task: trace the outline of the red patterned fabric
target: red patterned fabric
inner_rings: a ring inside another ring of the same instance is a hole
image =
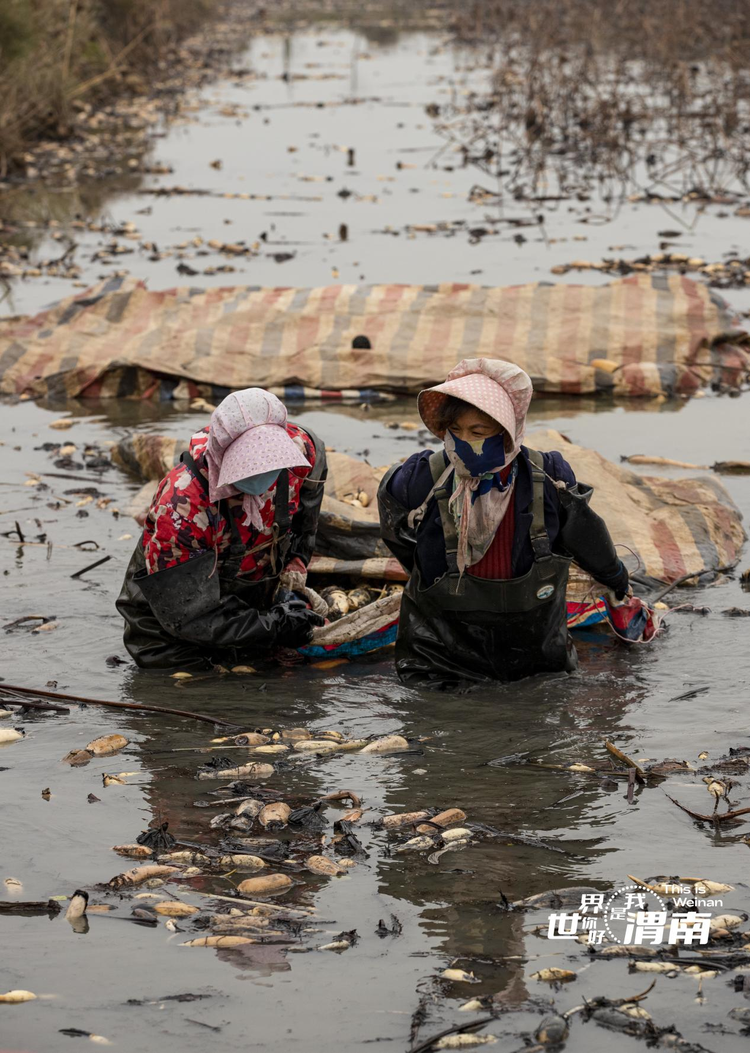
[[[506,512],[487,551],[479,562],[469,568],[471,574],[478,577],[488,579],[508,579],[512,577],[512,552],[515,529],[515,487],[510,496]],[[512,466],[510,464],[499,473],[503,484],[506,485]]]
[[[218,505],[210,503],[202,485],[185,465],[180,464],[171,470],[159,485],[144,525],[143,546],[147,572],[151,574],[176,565],[209,549],[218,550],[219,556],[228,549],[231,542],[231,528],[229,522],[220,515]],[[260,512],[263,526],[261,531],[244,522],[242,495],[227,500],[229,512],[237,524],[240,536],[248,551],[240,566],[240,574],[251,580],[261,580],[270,570],[270,553],[267,547],[253,553],[248,550],[271,539],[274,519],[275,482],[269,490],[269,497]],[[301,483],[311,470],[307,467],[289,468],[289,513],[292,517],[298,509]],[[315,462],[315,446],[305,431],[296,425],[288,423],[285,429],[312,466]],[[209,431],[208,426],[192,437],[188,450],[201,471],[207,478],[205,455]]]

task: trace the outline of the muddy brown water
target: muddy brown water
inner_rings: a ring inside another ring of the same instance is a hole
[[[66,405],[4,404],[0,481],[0,534],[18,521],[27,539],[45,533],[53,549],[0,539],[3,624],[31,613],[57,617],[56,631],[3,631],[0,674],[8,681],[102,697],[192,708],[250,726],[302,726],[360,736],[393,732],[424,738],[423,753],[383,758],[345,755],[278,772],[267,785],[311,799],[346,786],[361,795],[368,810],[359,831],[369,857],[340,879],[306,877],[282,900],[312,906],[325,936],[306,935],[301,944],[312,947],[354,928],[361,939],[346,952],[287,953],[277,945],[233,951],[181,947],[196,932],[188,919],[177,934],[125,922],[135,901],[95,889],[130,864],[110,850],[159,819],[185,840],[217,844],[209,809],[192,807],[213,785],[193,778],[213,729],[193,722],[154,715],[124,716],[94,707],[23,719],[26,739],[0,748],[0,879],[19,878],[24,900],[69,895],[79,886],[116,905],[113,917],[91,915],[89,933],[76,934],[64,919],[1,917],[0,990],[31,989],[39,1000],[0,1008],[1,1048],[54,1053],[85,1040],[59,1034],[70,1027],[102,1035],[122,1050],[229,1050],[245,1044],[281,1050],[407,1049],[413,1014],[420,1008],[419,1040],[475,1015],[457,1011],[469,997],[500,992],[508,1011],[485,1028],[503,1051],[520,1049],[552,1000],[564,1010],[598,995],[617,997],[645,990],[652,977],[629,972],[623,959],[591,964],[584,947],[541,939],[531,930],[547,924],[549,910],[507,915],[498,904],[548,889],[582,884],[606,890],[635,876],[688,874],[733,884],[724,908],[749,911],[747,824],[713,833],[673,807],[663,790],[701,812],[710,800],[698,776],[678,776],[634,794],[575,774],[486,763],[519,752],[550,762],[600,759],[607,736],[637,757],[715,758],[748,742],[749,621],[724,618],[722,608],[750,605],[736,580],[676,594],[715,613],[670,615],[668,632],[650,647],[627,648],[603,633],[579,634],[580,672],[449,696],[401,687],[387,654],[329,669],[264,670],[247,677],[209,676],[181,682],[105,662],[112,654],[125,658],[114,600],[138,530],[123,510],[139,484],[113,468],[89,484],[42,475],[47,490],[26,486],[27,474],[57,471],[43,442],[113,442],[133,428],[184,435],[205,423],[185,406],[82,402]],[[231,281],[314,285],[329,280],[332,264],[347,279],[427,281],[469,277],[494,283],[546,277],[549,265],[569,258],[572,246],[467,245],[466,238],[402,239],[368,233],[376,226],[466,215],[466,203],[442,197],[473,176],[397,169],[396,125],[402,121],[405,144],[436,148],[422,105],[467,76],[461,55],[418,33],[381,43],[332,30],[254,41],[247,61],[269,75],[249,87],[217,86],[222,102],[240,95],[252,114],[239,126],[206,107],[158,143],[157,155],[176,164],[169,181],[236,189],[241,175],[260,188],[290,172],[288,146],[308,140],[357,146],[360,193],[378,193],[381,202],[343,202],[334,192],[356,177],[344,171],[346,155],[310,145],[296,172],[335,175],[321,186],[287,178],[283,192],[319,192],[325,200],[298,206],[302,216],[276,217],[280,238],[317,239],[284,265],[255,259]],[[688,404],[545,400],[534,403],[532,418],[615,460],[623,453],[647,452],[699,463],[750,456],[746,401],[709,397]],[[645,1005],[659,1025],[676,1024],[685,1037],[717,1052],[746,1048],[741,1023],[728,1013],[750,1003],[722,974],[702,984],[685,974],[658,980]],[[471,821],[541,837],[567,854],[486,838],[431,865],[422,854],[389,854],[395,840],[367,824],[381,813],[424,806],[461,806]],[[144,234],[168,245],[189,228],[213,237],[225,217],[251,241],[278,207],[266,202],[114,197],[109,207],[118,220],[153,205]],[[369,410],[290,407],[294,418],[315,428],[332,446],[385,464],[415,449],[414,434],[385,427],[415,417],[411,403]],[[596,259],[605,245],[630,239],[648,247],[664,216],[633,207],[585,250]],[[124,753],[72,769],[59,760],[72,748],[115,730],[131,739]],[[575,1020],[568,1049],[625,1051],[636,1041]],[[707,257],[740,234],[719,217],[703,216],[691,243]],[[61,281],[13,286],[11,310],[30,310],[68,291]],[[229,892],[239,878],[185,880],[155,891],[205,905],[201,892]],[[277,102],[282,88],[290,101],[338,99],[350,92],[387,101],[363,106],[279,107],[269,114],[250,107]],[[345,79],[279,83],[284,66],[302,73],[324,53]],[[174,259],[130,266],[155,287],[174,284]],[[559,991],[530,978],[550,964],[576,969],[578,979]],[[99,557],[70,546],[93,539],[112,560],[76,581],[69,576]],[[104,510],[65,493],[92,484],[114,501]],[[750,479],[723,479],[742,512],[750,514]],[[477,985],[451,983],[438,976],[453,961],[479,978]],[[344,220],[358,235],[346,244],[320,240]],[[101,773],[128,771],[127,785],[102,788]],[[381,938],[374,930],[394,914],[402,933]],[[48,423],[67,414],[75,421],[68,431],[51,430]],[[560,237],[579,232],[574,218],[561,216]],[[732,797],[745,806],[748,788],[740,781]],[[692,699],[671,701],[688,690],[706,688]],[[344,810],[332,804],[326,814],[331,823]],[[222,156],[220,174],[206,162]],[[395,185],[376,179],[399,172]]]

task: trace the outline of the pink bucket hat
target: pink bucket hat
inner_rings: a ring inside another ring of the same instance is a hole
[[[310,467],[309,462],[301,452],[283,427],[275,424],[253,426],[230,445],[223,455],[218,482],[219,487],[232,484],[247,477],[271,471],[295,467]]]
[[[503,360],[479,358],[463,360],[449,373],[445,382],[420,392],[418,396],[418,411],[427,428],[440,439],[444,439],[445,429],[440,429],[438,422],[442,405],[448,396],[459,398],[487,414],[499,423],[512,441],[511,446],[519,445],[525,430],[525,421],[533,390],[530,378],[520,367]]]
[[[310,467],[309,462],[287,431],[287,410],[277,397],[259,388],[251,388],[233,393],[223,400],[211,417],[207,454],[211,500],[230,495],[221,491],[239,480],[261,473],[295,467]]]

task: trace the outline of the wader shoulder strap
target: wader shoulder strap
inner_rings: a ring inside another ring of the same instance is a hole
[[[433,485],[422,504],[408,513],[407,522],[410,529],[415,529],[423,519],[427,507],[433,497],[437,496],[440,489],[444,486],[454,469],[450,464],[446,467],[442,451],[436,451],[429,457],[429,465],[433,481]]]
[[[274,511],[274,523],[275,531],[280,536],[287,532],[291,523],[291,517],[289,511],[289,474],[288,469],[283,469],[278,476],[276,483]]]
[[[449,493],[446,484],[453,471],[453,467],[450,463],[446,469],[442,451],[437,451],[430,456],[430,467],[434,483],[433,488],[425,503],[434,495],[437,499],[446,550],[446,557],[449,573],[457,573],[458,567],[457,561],[458,537],[454,517],[449,508]]]
[[[315,462],[311,470],[302,482],[302,488],[307,489],[318,488],[325,480],[327,476],[327,463],[324,444],[317,434],[307,427],[304,430],[313,445],[315,453]]]
[[[199,482],[206,496],[208,496],[209,488],[208,481],[189,452],[185,450],[180,457],[180,463],[184,464]]]
[[[548,533],[546,527],[544,509],[544,490],[546,475],[544,468],[543,454],[534,450],[528,450],[529,460],[531,464],[533,488],[532,509],[532,521],[530,529],[530,538],[535,560],[545,560],[551,557],[551,547]]]

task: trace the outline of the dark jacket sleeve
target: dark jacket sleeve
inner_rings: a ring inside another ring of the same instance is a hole
[[[298,558],[307,566],[313,554],[314,550],[320,510],[324,491],[324,484],[327,477],[327,465],[325,447],[318,437],[308,431],[308,435],[313,440],[315,449],[315,461],[312,470],[302,483],[299,494],[299,505],[291,523],[292,541],[287,561]]]
[[[577,482],[571,467],[557,451],[545,455],[545,470],[555,479],[565,482],[566,488],[558,491],[560,510],[560,529],[558,537],[563,547],[581,568],[622,599],[630,583],[627,570],[617,555],[606,522],[589,507],[593,489],[586,484]]]
[[[401,464],[394,466],[393,473],[389,480],[388,489],[392,496],[408,511],[418,508],[424,501],[432,488],[432,477],[429,466],[429,461],[433,451],[428,449],[414,454]]]
[[[407,571],[411,572],[415,563],[416,540],[415,533],[408,525],[408,513],[421,505],[429,493],[432,486],[432,477],[429,468],[429,460],[432,451],[426,450],[414,454],[402,464],[394,465],[384,477],[379,487],[378,496],[379,515],[381,527],[381,537],[389,549]]]

